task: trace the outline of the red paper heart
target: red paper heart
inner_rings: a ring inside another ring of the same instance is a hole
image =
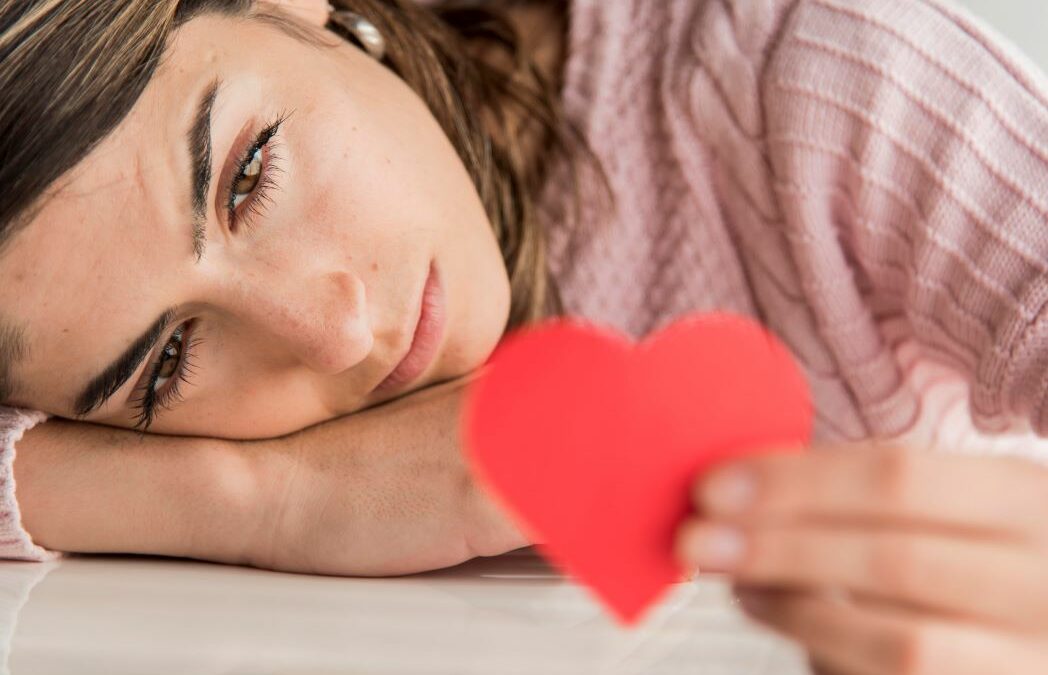
[[[473,385],[465,410],[464,436],[472,465],[550,560],[591,588],[624,624],[634,623],[684,571],[672,555],[676,529],[691,510],[689,492],[697,476],[718,462],[774,447],[806,445],[810,435],[811,409],[806,384],[787,349],[761,326],[738,316],[718,314],[684,319],[639,344],[615,333],[573,321],[556,321],[509,336],[493,354],[487,373]]]

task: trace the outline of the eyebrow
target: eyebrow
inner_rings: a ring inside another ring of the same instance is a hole
[[[208,87],[199,101],[195,117],[187,136],[188,147],[191,160],[191,175],[190,180],[192,199],[191,209],[193,222],[193,249],[198,261],[203,257],[206,249],[206,206],[212,175],[212,160],[213,148],[211,127],[212,123],[212,113],[221,82],[217,78]]]
[[[172,308],[167,310],[113,362],[99,375],[92,379],[76,399],[73,408],[77,417],[83,417],[102,406],[113,395],[119,390],[136,371],[173,322],[177,311]]]
[[[217,78],[209,84],[198,102],[193,120],[187,135],[187,141],[191,167],[190,179],[193,250],[198,261],[202,258],[206,249],[206,206],[212,175],[212,113],[221,83]],[[83,417],[104,405],[134,374],[174,321],[176,310],[172,308],[162,313],[122,354],[86,385],[73,404],[73,410],[78,417]]]

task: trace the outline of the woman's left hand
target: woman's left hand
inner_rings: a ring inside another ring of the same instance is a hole
[[[733,580],[748,614],[803,644],[818,672],[845,675],[963,675],[1048,673],[1048,470],[1025,460],[852,447],[760,456],[720,467],[695,486],[697,514],[681,528],[677,543],[681,560],[706,572],[726,572]]]

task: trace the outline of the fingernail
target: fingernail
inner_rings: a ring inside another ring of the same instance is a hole
[[[742,469],[728,469],[716,475],[707,483],[704,493],[704,500],[707,507],[719,513],[735,513],[743,510],[753,502],[756,491],[755,479],[749,471]]]
[[[691,554],[694,562],[702,571],[709,568],[722,569],[731,567],[742,558],[745,548],[744,538],[740,531],[734,528],[720,525],[706,527],[698,531],[691,545]]]

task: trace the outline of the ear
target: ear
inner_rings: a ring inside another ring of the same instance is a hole
[[[310,24],[319,27],[326,26],[331,8],[328,0],[267,0],[270,2],[304,20]]]

